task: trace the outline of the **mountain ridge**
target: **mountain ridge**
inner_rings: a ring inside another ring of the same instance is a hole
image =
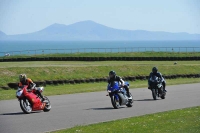
[[[0,32],[0,40],[51,40],[57,41],[60,40],[64,41],[71,40],[132,40],[130,41],[139,40],[200,40],[200,34],[191,34],[184,32],[174,33],[162,31],[156,31],[136,30],[129,30],[117,29],[106,26],[95,22],[90,20],[86,20],[88,21],[82,21],[78,22],[68,25],[55,23],[51,25],[50,25],[43,29],[32,33],[25,34],[11,35],[7,35]]]
[[[6,35],[4,32],[0,31],[0,36],[2,36]]]

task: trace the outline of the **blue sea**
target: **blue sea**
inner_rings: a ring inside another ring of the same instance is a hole
[[[35,55],[40,54],[59,53],[68,53],[89,52],[141,52],[148,51],[179,52],[200,52],[200,41],[0,41],[0,56],[3,56],[8,53],[11,55]]]

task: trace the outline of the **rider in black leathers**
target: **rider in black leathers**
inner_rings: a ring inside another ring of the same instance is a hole
[[[115,71],[111,71],[110,70],[109,75],[108,83],[111,84],[111,88],[113,86],[115,81],[120,82],[122,87],[124,87],[125,88],[127,92],[127,96],[130,97],[129,91],[129,87],[128,86],[124,84],[124,82],[121,77],[116,75]]]
[[[163,77],[161,73],[159,72],[158,71],[157,67],[153,67],[152,70],[152,71],[149,76],[148,83],[148,89],[151,89],[151,85],[150,78],[154,75],[161,79],[162,85],[163,85],[163,89],[166,93],[167,92],[165,88],[166,86],[166,82]]]

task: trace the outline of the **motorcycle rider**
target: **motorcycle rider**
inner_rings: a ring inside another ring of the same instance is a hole
[[[37,90],[35,82],[34,84],[33,81],[29,78],[27,78],[26,74],[20,74],[19,77],[20,82],[19,82],[18,86],[21,87],[23,87],[23,85],[28,85],[27,89],[31,90],[29,89],[35,89],[36,90],[36,94],[42,98],[42,102],[43,101],[45,100],[43,96],[39,90]]]
[[[128,86],[124,84],[124,82],[120,76],[117,76],[115,71],[111,71],[110,70],[109,75],[108,83],[111,84],[111,88],[113,86],[115,81],[120,82],[122,87],[124,87],[127,92],[127,96],[130,97],[129,91],[129,87]]]
[[[161,73],[159,71],[158,73],[158,68],[157,67],[153,67],[152,70],[152,71],[149,76],[148,85],[148,89],[151,89],[151,85],[150,78],[154,75],[161,79],[162,85],[163,85],[163,89],[166,93],[167,92],[165,88],[166,86],[166,82]]]

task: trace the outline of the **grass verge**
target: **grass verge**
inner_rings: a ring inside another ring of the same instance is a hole
[[[159,70],[163,75],[184,74],[195,74],[199,73],[200,61],[179,61],[177,65],[174,65],[172,61],[113,61],[91,62],[70,62],[62,61],[64,62],[49,61],[51,62],[45,61],[47,62],[0,62],[0,86],[6,86],[10,82],[18,82],[18,75],[21,73],[26,73],[28,77],[30,77],[33,81],[52,80],[59,80],[68,79],[66,80],[75,79],[98,78],[107,77],[109,70],[115,70],[119,76],[128,76],[149,75],[150,72],[153,66],[157,66]]]
[[[111,53],[113,52],[97,53],[92,52],[90,53],[80,53],[58,54],[49,54],[33,55],[15,55],[7,57],[0,57],[1,58],[18,58],[35,57],[187,57],[196,56],[200,56],[200,52],[158,52],[151,51],[147,52],[127,52]]]
[[[84,133],[132,133],[162,133],[160,132],[169,133],[199,133],[200,131],[200,106],[189,108],[188,108],[170,111],[141,116],[118,120],[96,124],[92,124],[87,126],[77,126],[73,128],[52,132],[55,133],[75,133],[79,132]]]
[[[107,83],[105,82],[101,82],[99,83],[91,83],[77,84],[73,85],[69,84],[54,86],[46,86],[45,88],[44,95],[51,96],[49,95],[54,95],[71,94],[77,93],[90,92],[105,91],[105,95],[106,93],[106,89]],[[177,79],[171,79],[167,80],[167,85],[185,84],[188,83],[200,83],[200,78],[181,78]],[[0,96],[1,94],[0,100],[4,100],[13,99],[15,98],[15,94],[16,90],[12,89],[10,90],[6,90],[0,89]],[[136,88],[147,87],[147,80],[143,81],[139,80],[132,82],[130,82],[130,88]]]

